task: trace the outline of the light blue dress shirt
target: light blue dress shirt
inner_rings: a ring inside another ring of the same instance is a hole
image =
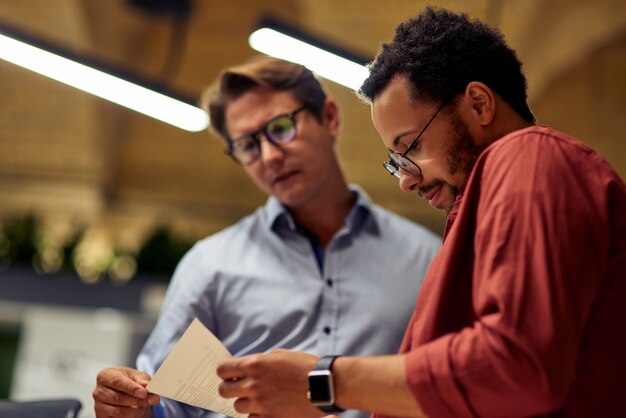
[[[198,242],[181,260],[170,283],[158,321],[137,360],[138,368],[152,375],[195,316],[219,338],[235,357],[282,348],[318,354],[375,355],[396,353],[413,310],[419,287],[430,263],[441,244],[440,238],[425,228],[371,203],[363,191],[353,185],[352,190],[357,198],[342,227],[331,240],[318,263],[312,242],[295,224],[292,218],[277,199],[270,197],[265,205],[232,226]],[[155,416],[164,413],[168,417],[194,417],[213,418],[221,415],[163,398],[160,408],[154,408]],[[361,418],[370,415],[359,411],[346,411],[342,417]]]

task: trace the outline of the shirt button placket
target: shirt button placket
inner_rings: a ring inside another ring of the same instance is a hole
[[[330,277],[324,279],[325,288],[324,291],[324,298],[321,328],[320,348],[325,352],[334,352],[336,348],[336,336],[334,333],[336,324],[337,306],[338,302],[336,285],[336,281]]]

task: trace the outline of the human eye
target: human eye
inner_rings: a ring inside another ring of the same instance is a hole
[[[254,151],[257,147],[256,141],[250,136],[245,136],[235,141],[234,146],[235,152],[240,153],[249,153]]]
[[[414,155],[417,151],[418,153],[421,144],[421,140],[419,134],[417,137],[413,139],[406,149],[403,154],[406,155]]]
[[[267,133],[274,141],[281,142],[287,142],[292,139],[294,132],[294,125],[291,119],[287,116],[281,116],[271,121],[267,126]]]

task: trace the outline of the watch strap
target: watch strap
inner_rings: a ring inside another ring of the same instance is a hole
[[[335,360],[341,356],[337,355],[328,355],[320,358],[317,362],[313,370],[319,371],[326,370],[331,373],[331,377],[334,382],[334,378],[332,374],[332,367]],[[334,404],[328,405],[316,405],[316,407],[326,413],[335,413],[342,412],[345,410]]]
[[[328,355],[320,358],[317,362],[313,370],[328,370],[332,372],[332,366],[335,360],[341,356],[335,355]]]

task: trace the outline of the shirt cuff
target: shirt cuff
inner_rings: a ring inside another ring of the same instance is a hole
[[[155,418],[166,418],[165,413],[163,406],[160,403],[155,405],[152,408],[152,417]]]
[[[463,393],[456,380],[454,368],[452,361],[449,357],[449,346],[452,340],[451,336],[445,336],[407,352],[405,359],[405,367],[407,383],[421,409],[426,416],[434,416],[442,418],[457,418],[474,417],[474,413],[470,409]]]

